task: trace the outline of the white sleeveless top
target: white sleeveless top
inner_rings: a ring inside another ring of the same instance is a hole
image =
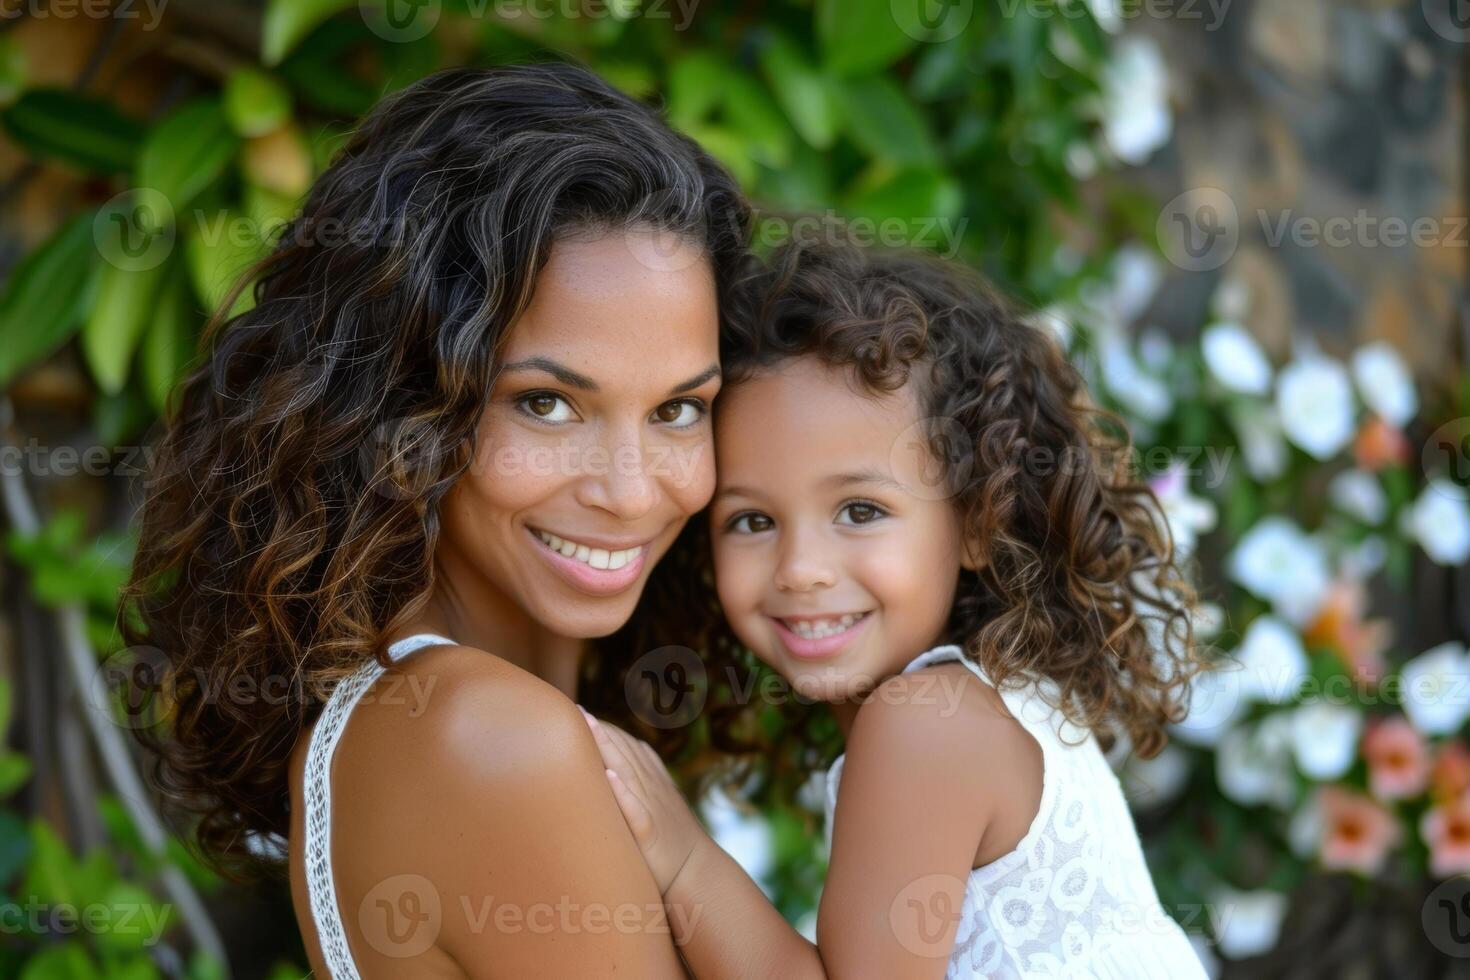
[[[999,691],[1007,707],[1039,744],[1043,755],[1043,788],[1038,812],[1016,849],[969,873],[946,979],[1076,977],[1163,980],[1205,980],[1207,975],[1185,933],[1160,905],[1120,783],[1091,733],[1071,723],[1042,699],[1039,685],[1022,683]],[[953,644],[923,652],[904,668],[904,674],[940,662],[958,660],[988,685],[984,671]],[[826,830],[828,849],[844,756],[834,762],[827,773]],[[1042,681],[1052,693],[1056,685]]]
[[[306,883],[311,913],[330,980],[360,980],[360,975],[352,958],[339,910],[332,872],[330,776],[332,760],[349,715],[364,693],[387,669],[375,660],[369,660],[335,687],[310,735],[304,775],[304,847]],[[394,663],[422,647],[456,643],[451,639],[423,632],[392,643],[385,652]]]

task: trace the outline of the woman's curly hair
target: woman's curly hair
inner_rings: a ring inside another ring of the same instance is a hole
[[[191,830],[203,858],[231,878],[258,872],[260,839],[289,832],[288,756],[331,685],[373,657],[386,664],[383,640],[419,612],[431,589],[441,499],[471,463],[475,433],[509,329],[526,306],[552,245],[562,236],[648,225],[699,244],[709,259],[721,304],[746,254],[750,211],[731,176],[694,142],[667,128],[655,110],[623,94],[583,67],[548,64],[442,70],[387,98],[366,116],[311,189],[298,216],[221,306],[226,311],[252,281],[254,308],[235,316],[214,315],[201,340],[202,357],[173,394],[141,512],[140,540],[119,617],[125,644],[155,651],[164,668],[152,684],[164,694],[161,724],[133,726],[156,759],[153,777],[175,814],[197,817]]]
[[[960,512],[965,536],[977,544],[977,572],[962,571],[942,642],[959,644],[997,686],[1019,677],[1052,679],[1065,714],[1110,745],[1122,734],[1144,758],[1157,753],[1166,742],[1165,725],[1183,717],[1190,678],[1202,667],[1192,628],[1198,597],[1180,561],[1156,494],[1132,470],[1132,443],[1122,420],[1092,404],[1082,378],[1049,332],[1031,322],[970,268],[915,250],[884,250],[846,245],[793,243],[776,250],[768,264],[747,274],[736,291],[722,355],[727,389],[789,358],[810,357],[848,370],[870,392],[914,391],[932,454],[943,471],[935,490],[948,494]],[[737,696],[762,669],[730,633],[708,586],[702,599],[685,599],[686,625],[712,676],[735,682],[710,685],[712,739],[718,746],[743,753],[786,791],[829,759],[837,741],[825,714],[792,700],[755,706]],[[708,552],[707,530],[695,528],[685,546]]]

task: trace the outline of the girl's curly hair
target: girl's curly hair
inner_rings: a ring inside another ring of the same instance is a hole
[[[999,686],[1014,677],[1050,678],[1069,719],[1096,732],[1105,746],[1123,734],[1145,758],[1164,747],[1166,724],[1184,715],[1189,680],[1201,667],[1192,625],[1198,597],[1176,554],[1157,496],[1132,473],[1132,443],[1123,421],[1091,404],[1083,379],[1048,331],[1031,323],[972,269],[916,250],[891,251],[830,244],[781,246],[766,266],[748,273],[735,293],[722,357],[727,387],[792,357],[808,357],[851,370],[867,391],[888,393],[907,386],[915,393],[931,450],[943,471],[935,489],[952,497],[967,536],[978,544],[978,572],[962,571],[943,642],[959,644]],[[758,709],[734,696],[762,669],[732,636],[708,589],[702,601],[685,600],[697,620],[685,623],[715,677],[731,677],[735,684],[710,686],[715,744],[750,754],[786,790],[828,759],[835,744],[825,714],[793,702]],[[708,549],[707,537],[690,540],[689,548]]]
[[[727,171],[689,139],[673,132],[656,113],[577,65],[547,64],[441,70],[377,104],[339,151],[269,254],[236,285],[222,310],[252,281],[255,306],[241,315],[212,317],[201,341],[202,358],[174,392],[141,511],[140,540],[120,616],[125,644],[158,652],[164,723],[133,728],[156,757],[153,778],[176,812],[197,817],[192,834],[205,861],[234,878],[262,870],[253,840],[288,833],[288,762],[294,743],[320,708],[324,690],[374,656],[384,663],[383,639],[419,612],[431,589],[441,498],[471,463],[475,432],[509,328],[523,311],[552,246],[561,236],[647,225],[698,243],[706,253],[722,303],[746,251],[750,209]]]

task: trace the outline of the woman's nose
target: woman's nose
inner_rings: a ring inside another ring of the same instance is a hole
[[[651,470],[650,461],[637,435],[630,435],[609,440],[598,460],[591,460],[579,483],[578,498],[584,506],[603,510],[623,521],[634,521],[648,514],[658,502],[660,494],[656,476]]]

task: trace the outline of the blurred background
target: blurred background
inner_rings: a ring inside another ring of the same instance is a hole
[[[113,629],[116,594],[130,561],[132,516],[163,399],[235,276],[263,251],[357,119],[379,98],[442,66],[574,58],[646,100],[726,163],[758,206],[760,244],[797,230],[931,248],[984,269],[1063,339],[1100,397],[1134,425],[1137,470],[1157,488],[1176,535],[1197,557],[1209,608],[1200,626],[1229,668],[1202,685],[1167,751],[1146,763],[1118,760],[1161,896],[1216,976],[1470,977],[1470,754],[1462,735],[1470,710],[1466,561],[1470,558],[1470,315],[1465,110],[1470,1],[1450,0],[0,0],[0,491],[6,535],[0,589],[0,976],[32,978],[299,977],[307,972],[285,885],[232,886],[201,868],[158,814],[107,674],[136,668]],[[811,932],[824,866],[819,791],[751,807],[723,798],[703,803],[706,820],[794,923]]]

